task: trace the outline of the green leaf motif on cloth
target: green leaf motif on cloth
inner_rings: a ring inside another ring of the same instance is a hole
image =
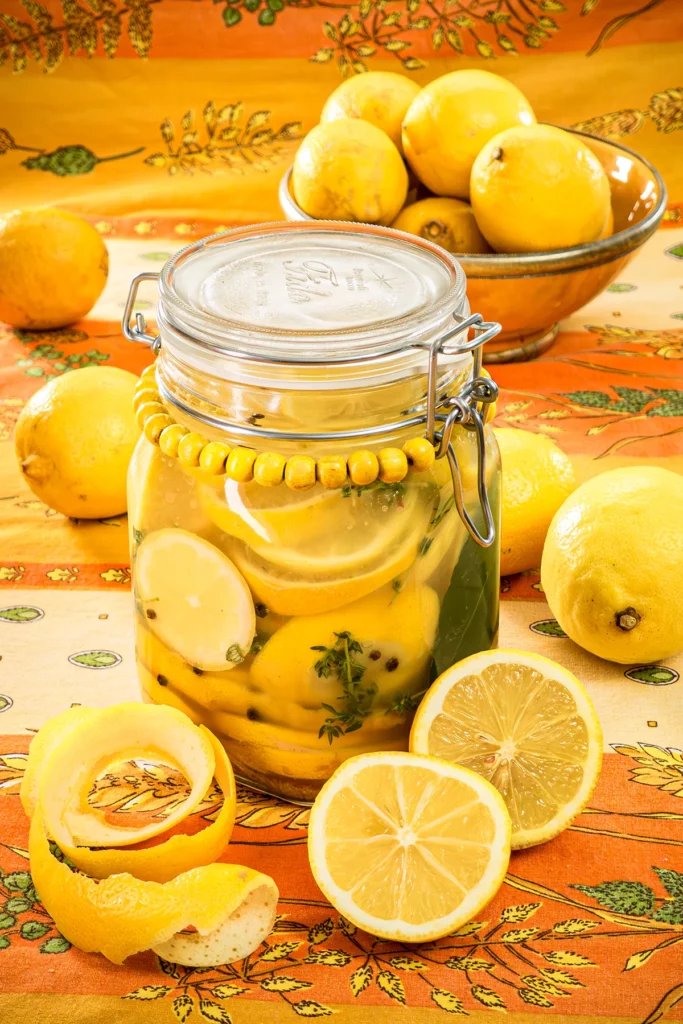
[[[40,947],[40,952],[46,954],[59,954],[67,952],[71,948],[71,944],[63,936],[55,936],[46,940]]]
[[[674,670],[664,666],[645,665],[625,670],[624,675],[629,679],[646,684],[659,686],[664,685],[669,685],[677,681],[679,677],[679,673]]]
[[[662,904],[653,915],[653,919],[659,922],[678,925],[683,924],[683,898],[679,898]]]
[[[21,924],[20,933],[23,938],[32,941],[34,941],[44,937],[50,930],[50,926],[40,921],[27,921]]]
[[[654,909],[655,895],[650,887],[641,882],[619,881],[608,881],[595,886],[575,885],[571,887],[593,898],[601,906],[616,912],[638,916],[650,915]]]
[[[121,656],[114,652],[104,651],[90,651],[71,656],[68,660],[73,663],[84,667],[96,669],[106,668],[114,666],[121,662]]]
[[[558,622],[554,619],[546,619],[534,622],[529,625],[530,630],[540,635],[556,638],[567,638],[567,635]]]
[[[15,872],[8,874],[3,877],[2,882],[5,888],[11,891],[24,892],[33,886],[32,878],[29,872],[24,871],[22,872]]]
[[[667,868],[653,867],[653,870],[669,895],[675,898],[683,898],[683,873]]]
[[[44,617],[44,613],[41,609],[31,606],[14,606],[0,609],[0,620],[10,622],[16,622],[20,623],[34,621]]]

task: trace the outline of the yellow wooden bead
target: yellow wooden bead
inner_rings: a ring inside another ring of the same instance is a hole
[[[285,481],[288,487],[295,491],[304,491],[309,489],[315,485],[316,481],[316,464],[314,459],[309,456],[303,455],[297,455],[290,458],[287,462],[285,472]]]
[[[139,427],[143,430],[146,420],[152,416],[161,413],[166,414],[166,408],[158,401],[156,402],[148,402],[138,407],[136,411],[136,419]]]
[[[353,483],[358,486],[363,486],[372,483],[377,479],[379,471],[379,464],[377,456],[372,452],[368,450],[359,450],[351,455],[348,460],[348,469],[349,475]]]
[[[205,446],[200,455],[199,460],[199,467],[211,475],[220,475],[224,473],[226,460],[231,451],[231,447],[221,442],[213,441]]]
[[[433,445],[425,438],[414,438],[403,444],[403,449],[411,465],[418,471],[424,471],[430,468],[435,459],[435,451]]]
[[[229,478],[237,482],[250,482],[253,478],[253,469],[257,454],[254,450],[239,447],[232,450],[226,461],[226,473]]]
[[[203,449],[208,443],[207,439],[198,433],[192,432],[186,434],[179,443],[178,448],[178,459],[185,465],[189,467],[198,467],[200,455]]]
[[[149,387],[156,383],[156,361],[155,361],[143,370],[140,376],[140,380],[142,380],[150,382]]]
[[[146,438],[154,444],[158,444],[160,436],[163,430],[173,424],[172,418],[165,413],[158,413],[151,416],[144,421],[143,432]]]
[[[347,477],[347,466],[345,457],[330,455],[326,455],[318,458],[317,469],[317,476],[320,483],[327,489],[336,489],[341,487],[346,483]]]
[[[272,452],[263,452],[256,458],[253,470],[254,480],[261,485],[269,487],[277,486],[282,482],[286,461],[283,456]]]
[[[404,452],[397,448],[386,448],[379,451],[377,456],[379,464],[379,479],[385,483],[396,483],[402,481],[408,473],[408,461]]]
[[[165,428],[162,432],[159,439],[159,446],[163,454],[174,458],[178,456],[178,447],[180,442],[188,433],[187,429],[179,424],[174,423]]]
[[[160,404],[160,398],[158,390],[148,387],[139,390],[137,388],[133,400],[133,406],[136,411],[141,406],[148,403]]]

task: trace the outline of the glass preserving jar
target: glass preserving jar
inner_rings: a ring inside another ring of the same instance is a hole
[[[123,325],[128,339],[153,345],[159,358],[142,376],[135,401],[143,432],[129,469],[129,503],[138,668],[144,700],[176,706],[221,737],[240,779],[266,792],[308,802],[344,759],[365,751],[406,748],[414,710],[434,678],[459,659],[497,643],[499,572],[498,531],[500,472],[496,442],[486,423],[496,386],[481,374],[481,344],[500,329],[469,314],[463,272],[453,257],[430,242],[383,227],[319,223],[259,225],[232,231],[190,245],[169,260],[159,275],[158,338],[149,336],[141,313],[131,324],[133,305],[142,274],[132,284]]]

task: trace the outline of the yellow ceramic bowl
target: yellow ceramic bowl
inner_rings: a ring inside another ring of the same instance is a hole
[[[470,307],[487,319],[502,323],[503,331],[487,348],[483,361],[493,363],[530,359],[546,350],[556,338],[559,322],[590,301],[615,279],[629,260],[658,227],[666,207],[666,190],[661,176],[648,161],[624,146],[579,132],[572,133],[582,137],[601,162],[610,180],[615,233],[604,239],[570,248],[526,254],[457,255],[467,277]],[[280,204],[287,220],[312,219],[296,204],[290,186],[291,168],[282,179],[280,187]]]

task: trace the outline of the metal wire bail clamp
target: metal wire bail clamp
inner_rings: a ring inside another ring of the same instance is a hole
[[[144,344],[152,348],[154,355],[158,354],[161,344],[160,336],[155,336],[147,333],[147,326],[144,316],[141,312],[135,313],[135,327],[130,326],[138,291],[142,281],[157,281],[159,277],[158,272],[145,272],[135,276],[131,283],[122,320],[122,330],[127,340],[137,344]]]
[[[483,406],[494,403],[498,394],[497,384],[489,378],[479,377],[482,366],[482,345],[501,332],[501,325],[494,322],[485,322],[481,314],[473,314],[465,319],[454,314],[457,326],[427,346],[429,353],[427,396],[426,436],[432,444],[438,444],[436,459],[447,458],[451,475],[456,508],[471,537],[479,546],[490,547],[495,539],[495,524],[486,487],[486,458]],[[465,506],[460,470],[451,438],[453,428],[456,424],[474,429],[476,433],[477,451],[477,490],[486,530],[484,534],[480,532]],[[471,352],[473,356],[472,378],[465,384],[460,395],[448,398],[441,404],[450,410],[445,416],[437,414],[438,354],[452,355]],[[471,329],[475,337],[449,351],[446,346],[451,339]],[[445,421],[442,431],[436,430],[436,420]]]

